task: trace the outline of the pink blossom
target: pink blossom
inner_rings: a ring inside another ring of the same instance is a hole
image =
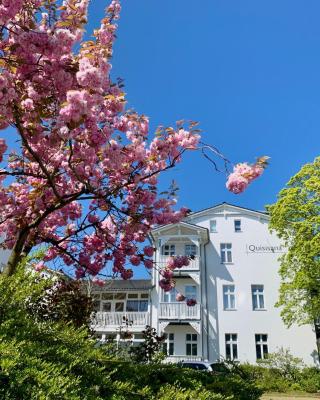
[[[154,248],[150,246],[145,246],[143,250],[145,255],[149,257],[152,257],[154,253]]]
[[[175,285],[174,281],[170,279],[164,278],[159,280],[159,286],[166,292],[171,291],[172,289]]]
[[[132,269],[125,269],[127,270],[122,270],[121,273],[121,277],[125,280],[131,279],[133,275],[133,273]]]
[[[130,263],[131,261],[132,265],[137,266],[141,263],[141,258],[137,255],[132,255],[130,258]]]
[[[35,271],[39,272],[43,270],[45,267],[45,265],[43,261],[41,261],[37,263],[34,267]]]
[[[146,268],[148,269],[152,269],[154,265],[153,261],[149,259],[145,259],[143,262]]]
[[[269,157],[261,157],[255,164],[251,165],[247,163],[240,163],[234,166],[232,173],[228,177],[226,184],[227,189],[232,192],[236,194],[242,193],[248,186],[251,182],[262,174],[266,165],[267,165],[266,160]]]
[[[158,273],[166,279],[171,279],[173,276],[173,271],[169,269],[165,268],[166,269],[161,269]]]
[[[227,189],[235,194],[239,194],[243,192],[247,187],[249,183],[249,181],[241,175],[240,175],[236,172],[229,175],[226,185]]]
[[[187,306],[195,306],[197,303],[198,302],[194,299],[190,298],[189,300],[188,298],[186,302]]]
[[[185,300],[185,296],[181,293],[177,293],[176,297],[176,301],[180,302]]]
[[[105,280],[103,280],[98,278],[94,278],[93,277],[92,282],[98,286],[103,287],[105,284]]]

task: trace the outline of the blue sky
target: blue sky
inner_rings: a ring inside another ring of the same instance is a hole
[[[242,195],[233,195],[225,190],[225,176],[215,173],[211,165],[198,153],[192,153],[173,171],[169,171],[161,181],[164,187],[174,178],[180,187],[179,204],[197,210],[225,201],[251,208],[259,209],[275,201],[277,193],[293,174],[297,172],[304,163],[312,161],[319,153],[320,103],[320,1],[272,0],[265,1],[247,0],[160,0],[124,0],[113,60],[113,76],[124,78],[129,107],[150,117],[152,132],[158,124],[170,125],[181,118],[199,121],[202,131],[203,141],[214,145],[233,162],[254,161],[256,156],[267,155],[271,157],[271,164],[262,178],[257,181]],[[92,0],[90,8],[90,28],[97,26],[107,2],[100,0]]]

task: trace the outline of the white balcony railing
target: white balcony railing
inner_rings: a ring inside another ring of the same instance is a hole
[[[180,269],[175,271],[183,270],[181,271],[198,270],[200,269],[200,257],[196,256],[195,257],[193,260],[190,260],[190,264],[188,266],[184,266]],[[169,256],[160,256],[159,262],[160,266],[160,267],[164,268],[166,265],[169,258],[172,258]]]
[[[160,303],[159,318],[170,319],[200,319],[200,308],[198,303],[194,306],[187,306],[186,303],[179,302],[173,303],[166,303],[162,302],[164,303]]]
[[[126,318],[130,322],[132,322],[132,326],[137,326],[144,327],[150,323],[150,316],[148,312],[97,312],[92,322],[92,328],[105,327],[119,327],[124,325]]]

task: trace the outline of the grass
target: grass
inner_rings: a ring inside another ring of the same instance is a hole
[[[313,394],[297,392],[293,392],[295,393],[268,393],[264,394],[261,398],[261,400],[285,400],[298,399],[311,400],[320,399],[320,394]]]

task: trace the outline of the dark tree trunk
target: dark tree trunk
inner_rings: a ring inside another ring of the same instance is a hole
[[[3,273],[4,276],[9,276],[13,275],[16,271],[17,267],[21,260],[24,254],[24,252],[23,254],[25,244],[28,236],[28,229],[27,231],[26,229],[21,231],[13,248],[11,252],[10,256],[6,265],[4,268]]]
[[[314,320],[315,333],[316,337],[317,350],[318,354],[318,360],[320,364],[320,318]]]

